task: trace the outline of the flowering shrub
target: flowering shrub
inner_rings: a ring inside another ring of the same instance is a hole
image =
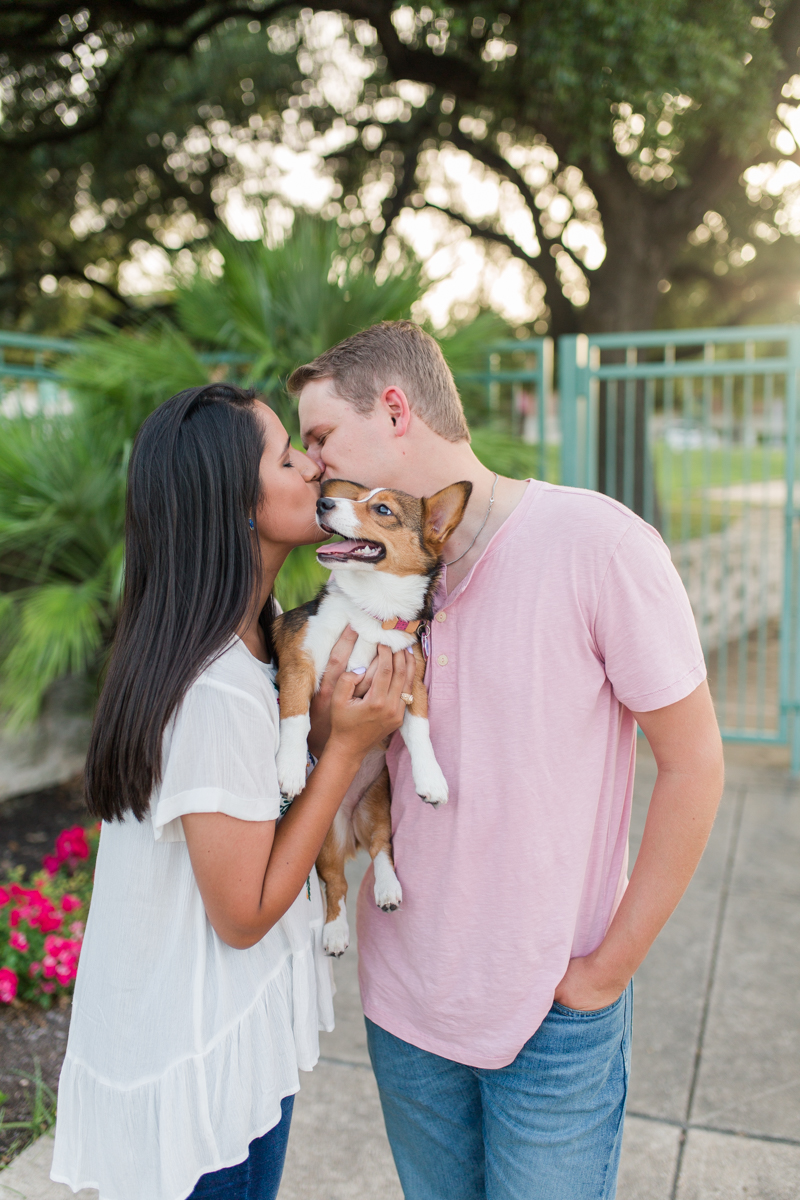
[[[87,829],[77,826],[59,833],[53,854],[45,855],[42,868],[26,886],[23,881],[23,868],[16,868],[0,886],[0,1003],[9,1003],[17,998],[36,1002],[47,1008],[57,997],[71,994],[76,974],[90,898],[99,834],[98,825]]]

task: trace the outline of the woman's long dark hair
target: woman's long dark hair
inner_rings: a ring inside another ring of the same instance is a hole
[[[257,534],[252,530],[261,497],[259,469],[266,439],[254,407],[254,393],[226,385],[216,384],[184,390],[158,407],[142,425],[133,446],[128,475],[125,546],[125,580],[120,616],[105,682],[95,716],[85,772],[87,802],[93,815],[105,820],[120,819],[130,810],[140,821],[147,815],[151,792],[161,779],[162,736],[166,725],[200,671],[223,650],[247,614],[260,581],[261,565]],[[271,598],[260,617],[270,651],[273,606]]]

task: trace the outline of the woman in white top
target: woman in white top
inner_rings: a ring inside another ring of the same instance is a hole
[[[325,690],[333,698],[317,722],[329,735],[305,790],[282,818],[275,764],[279,720],[270,664],[273,579],[292,546],[322,540],[315,521],[316,469],[293,448],[276,414],[249,393],[222,384],[184,391],[160,406],[141,427],[132,452],[128,482],[125,589],[117,635],[95,721],[85,776],[90,810],[103,820],[93,899],[78,973],[67,1052],[60,1080],[52,1179],[80,1188],[97,1188],[102,1200],[272,1200],[277,1194],[299,1069],[310,1070],[318,1058],[318,1029],[333,1025],[330,973],[321,949],[322,907],[314,863],[330,823],[368,748],[401,724],[414,658],[379,648],[380,660],[363,679],[340,670],[356,637],[341,644]]]

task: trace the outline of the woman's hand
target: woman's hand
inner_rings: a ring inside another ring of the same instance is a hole
[[[348,625],[334,646],[321,680],[319,689],[311,701],[310,710],[311,729],[308,739],[308,746],[312,754],[319,759],[331,733],[331,705],[335,686],[346,667],[358,637],[357,633]],[[378,666],[377,656],[370,665],[365,675],[361,676],[354,693],[357,698],[363,697],[369,688]]]
[[[400,726],[406,709],[399,693],[411,690],[415,666],[414,655],[401,650],[393,656],[387,647],[379,645],[373,679],[363,697],[356,695],[366,677],[340,671],[332,694],[330,739],[306,786],[280,821],[249,822],[218,813],[184,814],[182,821],[194,873],[208,916],[219,937],[230,946],[243,949],[254,945],[279,920],[298,896],[320,850],[331,823],[366,751]]]
[[[571,959],[565,974],[555,990],[554,1000],[563,1006],[580,1011],[593,1011],[608,1007],[616,1001],[625,989],[629,981],[615,977],[611,978],[597,966],[593,955]]]
[[[341,672],[333,691],[331,706],[331,733],[328,746],[361,759],[370,748],[395,731],[402,724],[406,707],[400,693],[411,691],[415,670],[415,659],[412,651],[399,651],[393,654],[385,645],[379,645],[372,668],[374,673],[371,683],[362,698],[357,694],[363,679],[351,672]]]

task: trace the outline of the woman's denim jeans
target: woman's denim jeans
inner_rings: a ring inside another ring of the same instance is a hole
[[[542,1024],[509,1065],[498,1069],[472,1068],[425,1051],[399,1039],[367,1020],[369,1050],[380,1092],[387,1131],[406,1200],[580,1200],[614,1200],[629,1074],[632,997],[632,984],[612,1006],[593,1012],[580,1012],[554,1004]]]
[[[263,1136],[250,1142],[248,1156],[244,1161],[233,1166],[203,1175],[198,1181],[188,1200],[275,1200],[278,1194],[285,1158],[293,1106],[294,1096],[287,1096],[281,1102],[282,1116],[280,1122]]]

